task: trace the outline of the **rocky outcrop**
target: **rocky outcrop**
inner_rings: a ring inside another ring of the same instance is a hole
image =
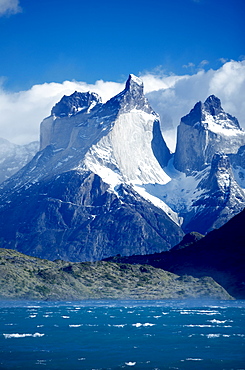
[[[235,180],[233,174],[228,155],[214,154],[210,170],[199,183],[197,188],[201,193],[197,200],[194,201],[192,205],[192,210],[185,216],[185,220],[182,228],[187,232],[194,230],[203,233],[218,228],[224,224],[230,219],[244,209],[245,205],[245,193]]]

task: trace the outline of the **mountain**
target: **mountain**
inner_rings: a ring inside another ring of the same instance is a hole
[[[245,260],[245,234],[244,230],[245,218],[245,209],[242,212],[232,218],[224,225],[218,229],[212,231],[204,237],[198,236],[195,241],[195,235],[191,237],[188,235],[178,246],[167,252],[158,253],[146,256],[116,257],[107,259],[109,260],[117,263],[148,264],[182,276],[189,275],[196,277],[210,276],[228,291],[228,293],[237,299],[245,299],[245,272],[244,268]]]
[[[243,188],[245,188],[245,145],[244,145],[239,148],[239,150],[234,154],[230,154],[229,157],[231,162],[234,175],[235,178],[238,184]]]
[[[242,211],[245,207],[245,195],[244,191],[235,180],[229,158],[227,155],[217,153],[213,156],[210,170],[206,173],[198,184],[196,189],[199,193],[199,197],[192,204],[192,210],[185,216],[185,220],[183,224],[183,228],[187,233],[196,230],[201,233],[205,233],[214,229],[218,228],[226,223],[232,217]]]
[[[142,80],[130,74],[124,90],[105,103],[93,92],[75,92],[69,96],[65,96],[52,108],[51,115],[43,120],[40,127],[40,150],[33,159],[0,186],[0,238],[2,247],[11,248],[30,255],[53,260],[59,258],[72,261],[94,261],[115,255],[149,254],[168,250],[180,242],[184,234],[194,231],[204,234],[224,224],[232,217],[242,211],[245,206],[245,197],[243,181],[245,134],[236,119],[224,111],[218,98],[212,95],[203,103],[199,102],[181,121],[178,130],[176,153],[171,154],[161,133],[159,117],[153,110],[144,94]]]
[[[243,210],[245,206],[245,195],[244,188],[245,184],[242,180],[245,172],[241,166],[242,150],[245,140],[245,133],[240,127],[236,118],[224,112],[219,99],[212,95],[203,103],[197,103],[187,116],[183,117],[178,128],[176,151],[165,170],[172,180],[160,187],[158,192],[165,203],[183,219],[182,229],[187,233],[194,231],[204,234],[224,224],[231,218]]]
[[[211,278],[194,278],[190,276],[181,277],[177,275],[149,266],[136,265],[136,266],[106,262],[97,262],[73,263],[57,260],[53,262],[37,258],[27,256],[12,250],[0,249],[0,263],[1,267],[0,274],[0,299],[9,300],[7,299],[50,300],[72,300],[95,299],[180,299],[187,298],[192,299],[196,298],[209,299],[224,299],[229,300],[233,298],[220,286]]]
[[[225,153],[223,154],[235,153],[245,142],[245,132],[241,129],[237,119],[224,111],[221,105],[221,101],[215,96],[211,94],[204,103],[198,102],[187,116],[182,117],[177,133],[177,142],[174,160],[174,165],[176,169],[189,175],[194,171],[202,171],[206,166],[212,162],[213,155],[216,153]]]
[[[24,145],[20,145],[14,144],[5,139],[0,138],[0,157],[1,155],[0,164],[0,183],[1,183],[10,177],[14,174],[31,160],[38,150],[39,146],[39,142],[34,142]]]
[[[24,253],[42,258],[54,259],[59,258],[72,261],[94,261],[119,253],[124,255],[152,253],[169,249],[180,241],[183,235],[178,215],[174,212],[162,201],[144,191],[144,184],[165,184],[170,179],[163,169],[172,157],[161,134],[159,117],[152,109],[143,92],[143,82],[136,77],[130,74],[124,90],[104,104],[96,93],[80,93],[76,92],[69,97],[63,97],[52,110],[51,115],[41,123],[40,141],[41,149],[29,163],[2,185],[1,190],[0,217],[0,235],[2,247],[15,249]]]

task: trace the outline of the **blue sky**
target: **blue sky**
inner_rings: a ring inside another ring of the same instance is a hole
[[[0,136],[18,144],[23,144],[39,139],[39,126],[43,118],[49,115],[52,107],[64,94],[69,95],[76,90],[81,92],[90,90],[98,93],[105,101],[122,90],[129,73],[133,73],[143,79],[145,92],[152,106],[161,118],[163,135],[173,151],[177,126],[182,116],[187,114],[196,102],[200,100],[204,101],[212,93],[219,97],[225,110],[238,118],[241,125],[245,130],[245,0],[126,0],[117,2],[110,0],[101,1],[97,0],[0,0]]]
[[[117,2],[110,0],[99,1],[69,0],[71,1],[53,0],[0,0],[0,13],[2,9],[0,20],[0,76],[4,77],[4,85],[7,90],[17,91],[30,88],[32,85],[47,82],[60,82],[73,79],[92,83],[99,79],[123,82],[130,72],[138,75],[148,71],[180,74],[195,73],[198,68],[215,69],[219,68],[225,60],[240,60],[244,58],[245,30],[245,0],[167,0],[126,0]]]

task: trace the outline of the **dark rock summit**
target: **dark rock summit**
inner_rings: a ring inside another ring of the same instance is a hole
[[[61,100],[53,107],[51,111],[51,115],[58,117],[73,115],[79,112],[87,110],[92,108],[96,105],[100,103],[101,103],[101,98],[95,93],[88,92],[84,93],[79,92],[75,91],[72,95],[68,96],[63,96]]]

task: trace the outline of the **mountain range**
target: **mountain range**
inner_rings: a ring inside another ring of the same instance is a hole
[[[245,208],[244,180],[245,176],[244,152],[245,148],[245,134],[236,119],[224,111],[218,98],[211,94],[204,103],[198,102],[190,112],[181,119],[178,129],[176,151],[171,154],[162,135],[159,116],[152,108],[144,95],[142,80],[130,74],[123,91],[104,104],[97,94],[91,92],[83,93],[75,92],[70,96],[64,96],[53,108],[50,116],[43,120],[40,127],[40,149],[29,163],[0,185],[0,235],[2,247],[14,249],[32,256],[53,260],[57,258],[72,261],[94,261],[119,254],[125,256],[150,254],[169,250],[181,241],[185,233],[195,231],[204,234],[223,225]]]
[[[20,145],[12,143],[5,139],[1,138],[0,139],[0,183],[6,180],[27,164],[33,157],[39,149],[39,141],[34,142],[24,145]]]

